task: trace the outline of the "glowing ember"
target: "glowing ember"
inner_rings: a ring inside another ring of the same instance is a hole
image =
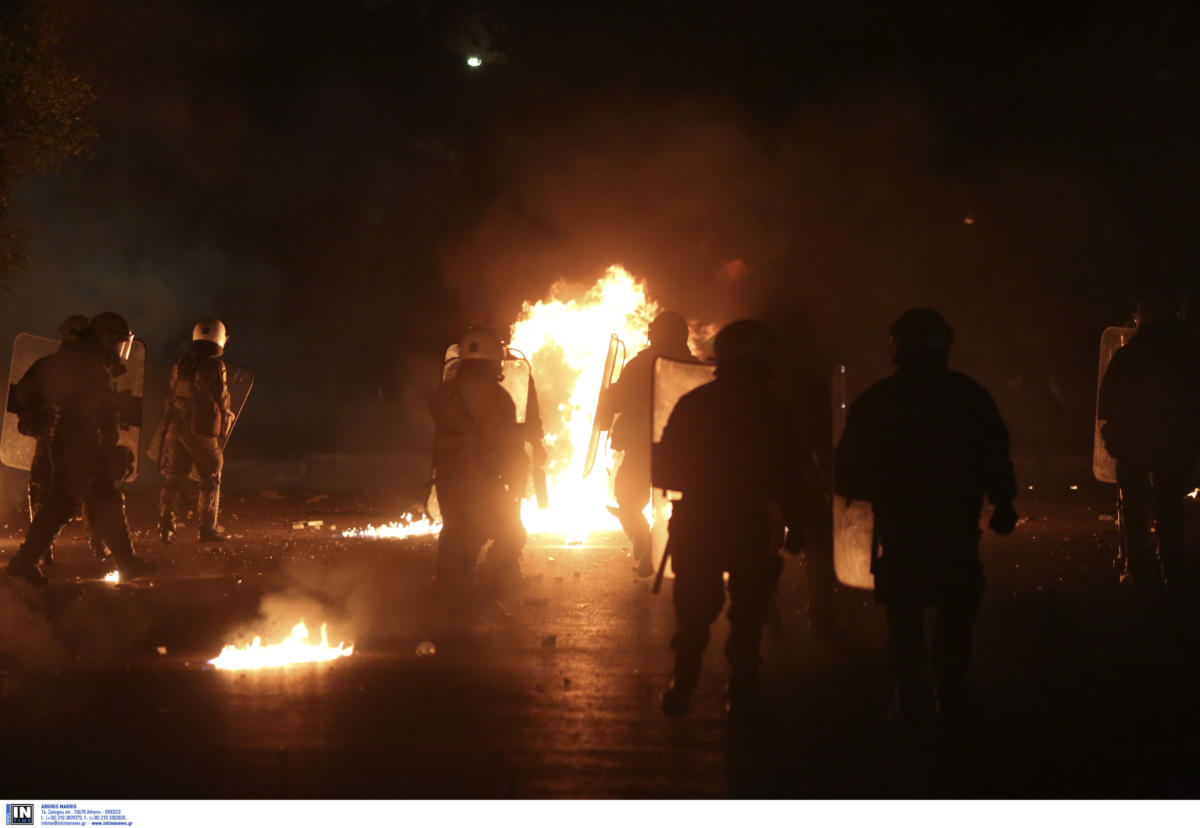
[[[431,520],[428,516],[416,517],[411,513],[406,513],[399,521],[387,523],[378,527],[369,524],[366,528],[354,528],[342,531],[342,537],[368,539],[401,539],[434,535],[440,532],[442,525],[440,521]]]
[[[1185,495],[1189,498],[1194,500],[1200,498],[1200,488],[1197,488]]]
[[[120,582],[120,578],[119,571],[115,570],[108,573],[104,576],[103,580],[108,583],[114,584],[118,584]]]
[[[291,631],[290,636],[279,643],[265,646],[257,635],[250,644],[242,647],[226,644],[219,656],[207,662],[219,669],[230,670],[243,670],[275,668],[296,664],[325,662],[352,655],[354,650],[352,643],[348,646],[341,642],[335,647],[328,646],[326,624],[321,624],[321,641],[319,645],[307,643],[308,631],[302,619]]]

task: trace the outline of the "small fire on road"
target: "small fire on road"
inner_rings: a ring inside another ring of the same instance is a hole
[[[321,625],[320,644],[308,643],[309,633],[303,619],[293,627],[289,636],[277,644],[263,645],[260,637],[255,636],[250,644],[242,647],[227,644],[218,656],[207,662],[215,667],[224,670],[249,670],[275,668],[298,664],[326,662],[352,655],[354,651],[354,644],[346,645],[341,641],[334,647],[329,646],[326,624]]]
[[[439,533],[442,525],[440,521],[433,520],[427,516],[418,517],[411,513],[406,513],[398,521],[390,522],[379,526],[369,525],[364,528],[353,528],[342,531],[342,537],[346,538],[379,539],[402,539],[435,535]]]

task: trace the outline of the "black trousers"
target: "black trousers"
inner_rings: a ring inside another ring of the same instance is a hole
[[[120,484],[104,472],[103,464],[99,459],[88,456],[71,457],[56,452],[53,465],[54,471],[47,496],[37,511],[17,556],[37,561],[43,557],[63,527],[83,511],[88,517],[93,538],[107,546],[118,564],[127,563],[135,556],[125,513],[125,499]]]
[[[507,581],[520,573],[520,559],[526,539],[526,532],[521,519],[519,501],[498,481],[485,481],[472,477],[460,478],[442,473],[437,480],[437,495],[444,525],[438,538],[437,581],[444,586],[467,588],[474,584],[476,566],[481,549],[488,541],[492,541],[479,575],[479,587],[493,597],[502,591]]]
[[[727,563],[727,555],[712,554],[708,549],[679,549],[673,545],[671,551],[675,577],[673,597],[677,628],[670,644],[675,654],[675,684],[689,691],[694,689],[699,677],[703,653],[709,642],[711,625],[717,619],[725,602],[724,572],[729,572],[730,634],[725,646],[725,655],[731,667],[733,680],[746,684],[756,684],[759,666],[761,635],[770,602],[775,592],[782,569],[782,561],[778,554],[766,552],[766,537],[761,544],[750,546],[758,552]]]
[[[1151,499],[1155,504],[1160,557],[1164,576],[1168,581],[1179,576],[1184,563],[1184,498],[1187,492],[1192,465],[1190,461],[1166,466],[1153,466],[1134,461],[1120,460],[1117,464],[1117,481],[1121,496],[1121,531],[1126,544],[1130,574],[1136,577],[1148,578],[1152,565],[1148,536],[1149,524],[1148,512]]]
[[[632,544],[635,559],[639,561],[651,554],[651,529],[643,512],[651,496],[651,480],[649,456],[628,449],[623,456],[614,481],[614,492],[618,505],[617,516]]]

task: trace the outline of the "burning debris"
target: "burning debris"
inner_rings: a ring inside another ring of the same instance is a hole
[[[365,528],[353,528],[342,531],[341,536],[345,538],[368,539],[403,539],[417,537],[433,536],[439,533],[441,529],[441,522],[426,516],[418,517],[411,512],[403,515],[399,521],[391,522],[377,527],[370,524]]]
[[[115,584],[120,584],[120,574],[118,570],[113,570],[105,575],[103,579],[106,583]]]
[[[308,630],[303,619],[293,627],[289,636],[277,644],[263,645],[260,637],[256,636],[248,646],[226,645],[218,656],[207,662],[215,667],[224,670],[246,670],[276,668],[297,664],[326,662],[352,655],[354,651],[353,643],[346,645],[341,641],[334,647],[329,646],[326,624],[322,623],[320,644],[308,643]]]

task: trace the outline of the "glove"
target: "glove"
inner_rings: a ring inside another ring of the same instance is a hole
[[[784,547],[791,555],[797,555],[804,551],[804,534],[802,528],[797,524],[788,526]]]
[[[988,525],[997,535],[1006,536],[1013,532],[1018,522],[1018,516],[1011,502],[1007,501],[996,505]]]

